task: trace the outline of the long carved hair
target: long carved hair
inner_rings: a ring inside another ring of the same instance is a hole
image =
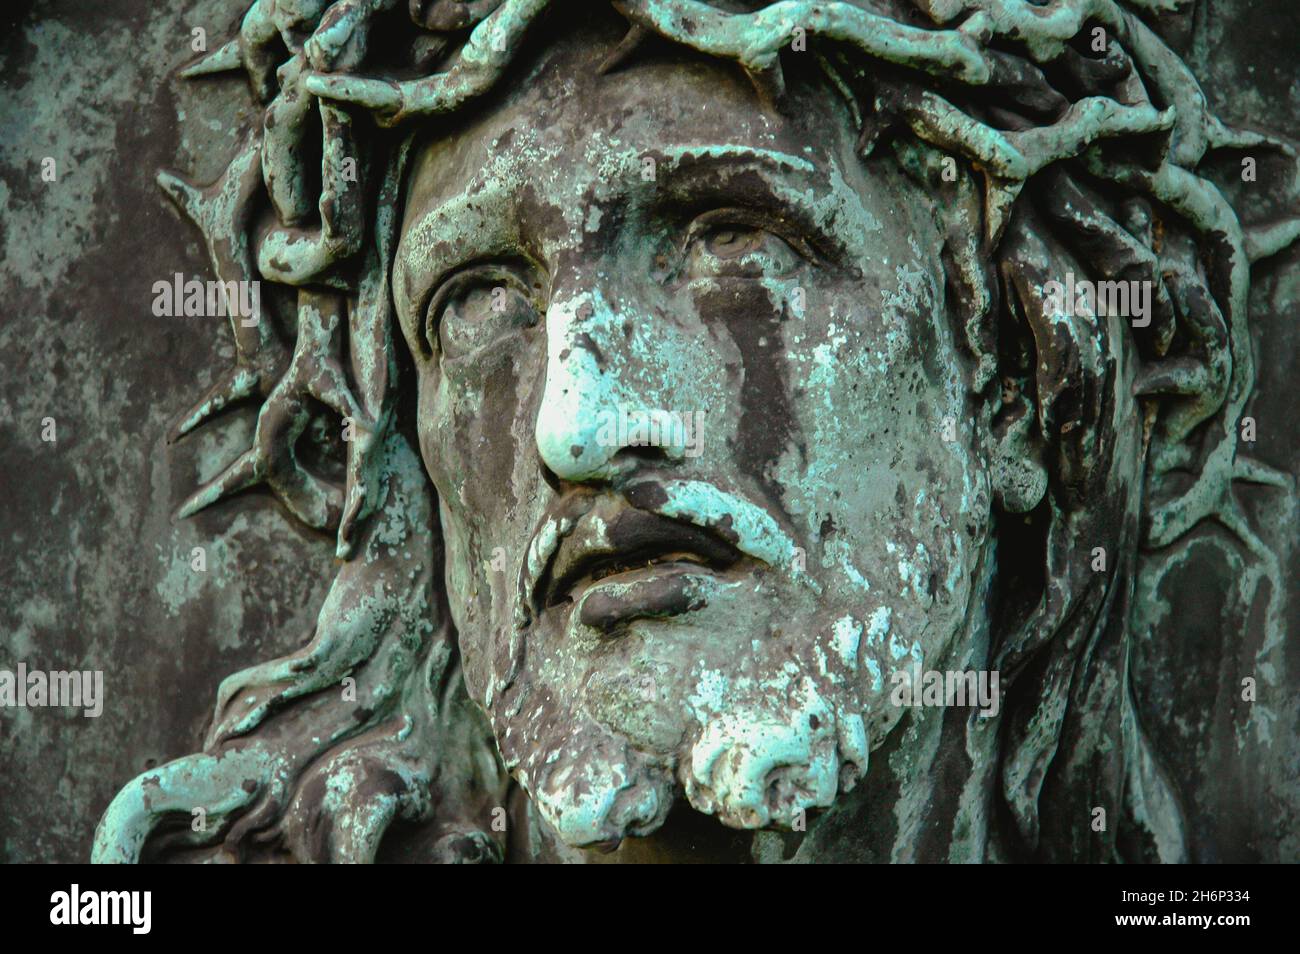
[[[946,241],[948,293],[988,428],[1033,463],[998,472],[996,600],[991,661],[1008,693],[997,735],[992,828],[978,860],[1181,860],[1186,853],[1178,798],[1138,724],[1129,677],[1129,620],[1144,553],[1168,547],[1202,520],[1218,520],[1255,556],[1265,552],[1233,494],[1236,480],[1290,487],[1289,479],[1239,454],[1238,421],[1254,383],[1246,309],[1251,267],[1300,235],[1300,218],[1248,227],[1208,175],[1216,156],[1269,153],[1284,190],[1295,189],[1295,154],[1285,145],[1216,120],[1190,70],[1160,38],[1151,0],[787,0],[777,3],[615,0],[630,29],[600,68],[613,70],[651,36],[737,63],[776,110],[784,92],[783,56],[811,55],[852,114],[862,155],[886,148],[932,191]],[[219,180],[204,188],[163,173],[159,184],[203,233],[219,279],[265,283],[257,322],[232,317],[238,361],[176,426],[177,439],[235,402],[261,402],[252,445],[181,507],[184,516],[251,486],[265,485],[298,521],[336,534],[340,568],[309,642],[297,652],[235,674],[222,683],[203,751],[141,774],[115,797],[95,835],[97,862],[215,855],[229,860],[372,861],[389,827],[404,822],[414,858],[472,861],[502,858],[505,838],[491,822],[509,786],[485,718],[465,697],[445,593],[436,501],[416,451],[388,287],[412,123],[464,109],[500,81],[529,39],[576,9],[556,0],[255,0],[232,41],[181,72],[188,77],[242,69],[265,112]],[[1146,327],[1080,308],[1062,316],[1043,289],[1067,271],[1094,280],[1150,282],[1153,308]],[[1273,579],[1268,625],[1279,627],[1281,589]],[[1099,806],[1113,819],[1100,834],[1086,823]],[[350,439],[332,448],[318,438],[345,428]]]

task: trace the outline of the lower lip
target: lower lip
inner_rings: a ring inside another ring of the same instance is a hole
[[[576,599],[575,612],[579,622],[606,637],[618,635],[620,625],[635,619],[667,619],[700,609],[707,604],[697,583],[702,580],[716,577],[712,570],[698,564],[686,562],[673,562],[653,565],[608,576],[587,585]]]

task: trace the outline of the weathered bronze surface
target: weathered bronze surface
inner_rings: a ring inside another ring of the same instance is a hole
[[[182,614],[195,603],[190,546],[215,548],[210,574],[260,610],[231,617],[231,596],[204,589],[207,638],[239,646],[242,670],[210,686],[210,669],[177,654],[170,672],[216,703],[198,752],[120,772],[93,839],[94,861],[1296,861],[1300,839],[1295,649],[1298,430],[1291,391],[1300,197],[1293,140],[1300,88],[1292,62],[1288,106],[1258,117],[1224,109],[1228,68],[1205,51],[1253,5],[1125,0],[866,0],[843,2],[256,0],[230,39],[165,79],[223,131],[222,152],[157,182],[203,240],[211,278],[243,291],[224,368],[148,459],[160,474],[199,440],[198,487],[181,496],[160,476],[149,491],[180,505],[160,597]],[[221,528],[273,525],[270,496],[310,539],[266,528],[245,550]],[[969,674],[974,698],[930,695],[928,675]],[[317,612],[310,640],[244,643]],[[109,703],[116,741],[155,731]],[[148,263],[143,284],[164,297],[174,270]],[[99,660],[111,687],[130,635]],[[8,610],[28,629],[43,618],[31,600]]]

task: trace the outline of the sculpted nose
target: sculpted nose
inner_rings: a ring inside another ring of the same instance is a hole
[[[535,431],[537,446],[544,464],[559,478],[574,482],[610,479],[627,466],[626,455],[618,456],[630,444],[625,419],[628,412],[657,414],[666,401],[662,381],[650,389],[656,393],[643,393],[648,377],[656,377],[647,366],[654,356],[636,354],[636,344],[645,340],[632,332],[631,316],[620,314],[598,289],[553,297],[546,319],[548,356],[545,385]],[[660,445],[653,450],[638,449],[637,456],[679,457],[680,448]]]
[[[553,298],[546,317],[548,357],[545,386],[536,426],[536,442],[543,461],[557,477],[575,482],[613,476],[611,460],[619,448],[600,438],[623,398],[618,366],[627,358],[610,347],[619,318],[599,290]]]

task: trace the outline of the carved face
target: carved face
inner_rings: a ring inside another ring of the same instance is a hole
[[[565,843],[586,845],[653,831],[678,798],[734,827],[790,826],[800,810],[827,805],[865,773],[868,756],[902,714],[889,700],[893,670],[940,667],[966,637],[968,607],[978,600],[990,505],[987,470],[948,309],[933,201],[888,158],[859,160],[849,109],[822,78],[793,76],[783,117],[767,110],[741,72],[707,61],[645,61],[599,76],[592,42],[553,45],[533,73],[467,123],[441,129],[415,154],[392,287],[418,376],[420,450],[441,502],[448,594],[471,696],[486,707],[506,761]]]

